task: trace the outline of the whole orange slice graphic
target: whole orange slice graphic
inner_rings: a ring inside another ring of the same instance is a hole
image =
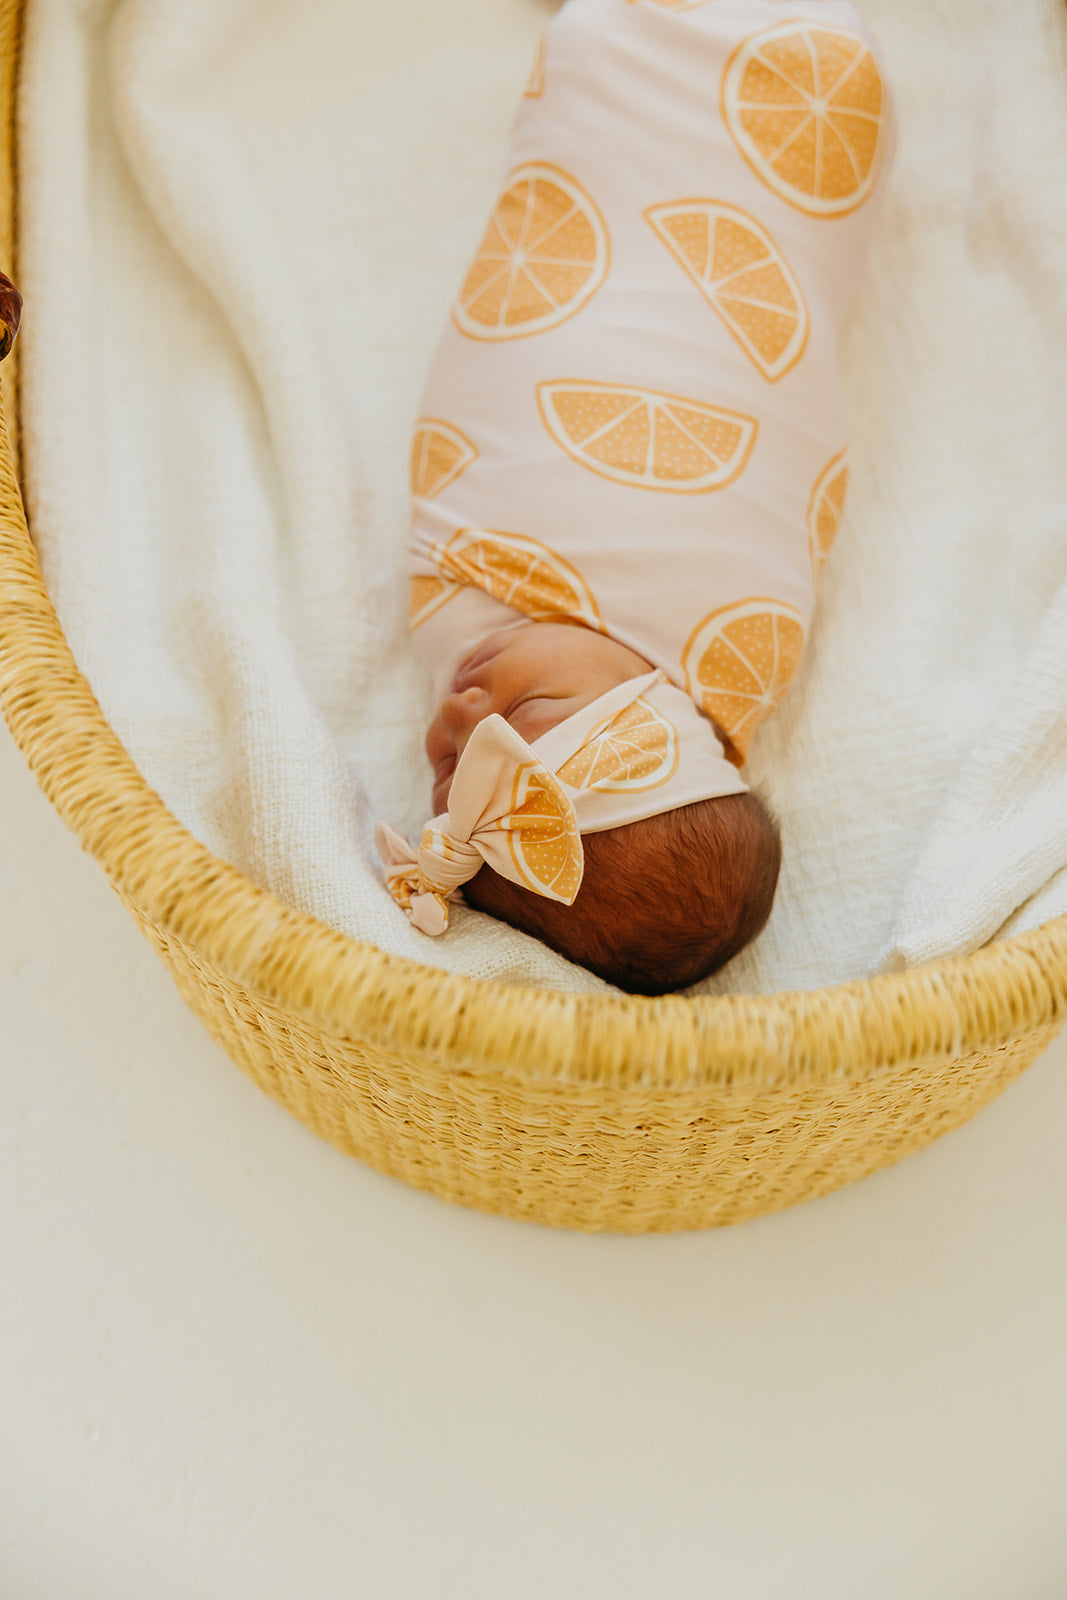
[[[849,478],[847,451],[843,450],[829,462],[814,486],[808,510],[807,523],[813,575],[817,578],[838,530],[846,501]]]
[[[478,587],[493,598],[535,620],[574,620],[601,631],[599,606],[585,581],[570,563],[536,539],[519,534],[494,530],[464,529],[434,552],[442,578],[454,584]]]
[[[691,199],[654,206],[645,211],[646,220],[669,249],[765,379],[773,383],[790,371],[802,357],[809,337],[809,318],[802,292],[786,260],[763,225],[741,209],[715,200]]]
[[[582,466],[612,481],[646,489],[683,493],[700,493],[724,488],[738,477],[747,465],[759,427],[754,418],[695,400],[641,388],[624,388],[596,381],[562,380],[539,384],[537,394],[543,422],[556,443]]]
[[[730,739],[739,762],[744,760],[753,733],[782,697],[795,674],[801,658],[805,636],[803,619],[792,605],[765,597],[751,597],[714,610],[695,629],[685,647],[682,663],[690,693],[707,715],[716,721]]]
[[[581,309],[602,285],[609,266],[609,234],[595,204],[573,177],[552,165],[536,163],[523,166],[511,174],[453,308],[453,319],[461,332],[476,339],[497,340],[531,335],[553,328]]]
[[[868,198],[877,180],[885,134],[886,95],[878,67],[869,49],[855,35],[795,19],[754,35],[739,45],[727,67],[722,84],[722,111],[728,129],[740,151],[762,181],[781,198],[812,215],[829,218],[852,212]]]
[[[559,769],[558,777],[572,789],[619,793],[635,793],[653,789],[668,781],[677,770],[679,758],[678,739],[675,727],[642,697],[595,729],[586,744]]]

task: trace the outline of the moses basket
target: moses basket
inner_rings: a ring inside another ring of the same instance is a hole
[[[962,1123],[1003,1089],[1051,1042],[1067,1013],[1067,917],[964,958],[819,991],[759,997],[649,999],[550,993],[469,980],[389,956],[290,909],[196,842],[148,787],[104,717],[71,654],[44,586],[26,522],[14,454],[18,377],[12,357],[1,368],[4,422],[0,422],[0,702],[13,733],[48,797],[100,865],[173,975],[181,994],[236,1063],[311,1129],[380,1170],[438,1196],[493,1212],[576,1228],[640,1232],[727,1224],[830,1191],[891,1163]],[[0,155],[0,265],[15,277],[13,112],[23,2],[0,0],[3,149]]]

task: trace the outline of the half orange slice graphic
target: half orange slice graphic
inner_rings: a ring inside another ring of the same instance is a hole
[[[686,645],[682,663],[690,693],[707,715],[717,722],[729,738],[740,764],[745,758],[752,735],[785,693],[800,663],[805,634],[803,619],[790,604],[764,597],[753,597],[716,609],[697,626]]]
[[[546,54],[546,39],[543,33],[537,45],[526,87],[524,91],[524,97],[533,98],[538,98],[543,95],[545,84]]]
[[[420,418],[416,424],[411,453],[411,494],[417,498],[431,498],[459,476],[478,456],[478,451],[464,433],[450,424],[435,418]]]
[[[536,620],[574,620],[601,631],[600,612],[594,597],[583,578],[570,563],[536,539],[519,534],[494,530],[464,529],[435,551],[435,559],[443,579],[453,584],[478,587],[493,598]]]
[[[582,466],[615,482],[653,490],[686,493],[700,493],[724,488],[741,474],[748,462],[759,428],[756,419],[692,399],[640,388],[625,388],[594,381],[562,380],[538,385],[538,404],[546,428],[557,444]]]
[[[807,518],[810,557],[814,576],[818,578],[822,565],[838,531],[846,500],[849,478],[847,451],[843,450],[830,461],[815,484],[810,501]]]
[[[507,833],[508,850],[527,888],[568,904],[572,903],[580,885],[582,870],[582,850],[573,811],[554,778],[547,779],[533,767],[522,767],[516,777],[511,810],[513,821]]]
[[[842,216],[864,203],[877,181],[885,128],[886,96],[878,67],[869,49],[854,35],[794,19],[748,38],[737,48],[727,67],[722,84],[722,113],[732,138],[759,178],[784,200],[815,216]]]
[[[736,207],[714,200],[692,199],[654,206],[645,211],[646,219],[765,378],[773,383],[790,371],[802,357],[809,337],[809,318],[800,287],[771,235],[756,219]]]
[[[679,758],[678,736],[674,726],[642,697],[594,729],[587,743],[559,769],[557,776],[572,789],[614,793],[636,793],[653,789],[668,781],[677,770]]]
[[[411,577],[409,593],[409,624],[412,629],[419,627],[459,591],[460,585],[429,574]]]
[[[512,172],[453,308],[453,320],[465,335],[484,340],[507,339],[542,332],[556,326],[581,309],[602,285],[609,266],[609,235],[595,203],[572,176],[551,165],[534,163]]]

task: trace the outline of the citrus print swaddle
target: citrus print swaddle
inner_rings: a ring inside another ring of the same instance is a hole
[[[886,95],[869,40],[854,7],[840,0],[711,0],[669,5],[658,0],[569,0],[549,27],[511,137],[509,174],[459,294],[427,382],[413,454],[412,621],[439,694],[476,640],[519,614],[598,626],[657,665],[720,723],[742,757],[754,730],[793,677],[812,610],[815,580],[843,503],[847,471],[835,347],[865,252],[888,133]]]
[[[816,584],[843,510],[849,470],[835,347],[868,244],[890,137],[888,103],[873,44],[848,0],[568,0],[544,35],[512,133],[508,173],[454,305],[427,382],[412,451],[411,623],[441,702],[485,637],[535,622],[572,623],[613,641],[690,701],[721,768],[704,795],[736,794],[750,739],[795,677],[812,615]],[[654,813],[651,806],[584,827],[586,833]],[[665,784],[658,811],[686,804]]]

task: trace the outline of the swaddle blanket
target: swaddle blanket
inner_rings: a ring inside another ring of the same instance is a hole
[[[416,438],[417,494],[412,531],[412,623],[442,699],[459,664],[485,635],[524,616],[575,622],[606,633],[659,668],[725,731],[737,761],[797,670],[814,603],[814,581],[836,527],[848,475],[836,343],[867,252],[889,137],[889,102],[858,13],[842,0],[804,0],[784,13],[780,0],[721,0],[681,10],[609,0],[570,0],[548,28],[507,149],[509,171],[430,372]]]
[[[21,62],[19,282],[24,292],[22,426],[30,514],[49,586],[78,662],[147,779],[198,838],[292,904],[386,950],[488,978],[598,991],[604,984],[514,930],[460,907],[448,938],[432,944],[409,926],[385,891],[371,836],[374,816],[421,825],[431,781],[420,743],[431,700],[406,630],[407,458],[422,385],[444,319],[501,187],[509,125],[551,6],[532,0],[32,0]],[[877,236],[841,349],[851,473],[847,511],[824,567],[809,646],[788,695],[753,740],[745,770],[783,818],[785,859],[776,907],[764,935],[706,987],[763,990],[862,976],[877,963],[956,951],[1067,909],[1067,652],[1063,644],[1067,515],[1067,369],[1066,12],[1049,0],[860,0],[883,48],[901,136]],[[670,23],[726,5],[672,9],[637,0]]]

